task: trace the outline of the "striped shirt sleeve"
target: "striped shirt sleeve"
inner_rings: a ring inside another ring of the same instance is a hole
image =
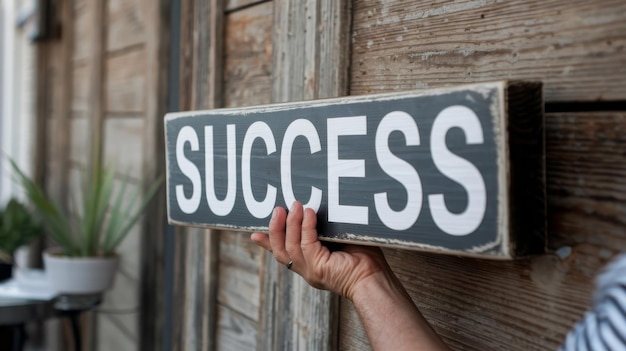
[[[622,254],[601,273],[597,280],[597,286],[593,301],[593,309],[587,312],[584,317],[567,336],[563,345],[559,351],[611,351],[626,350],[626,254]]]

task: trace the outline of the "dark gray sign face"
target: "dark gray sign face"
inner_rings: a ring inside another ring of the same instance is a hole
[[[171,223],[251,231],[266,230],[274,206],[289,207],[295,199],[317,211],[319,236],[332,240],[378,244],[468,253],[501,252],[501,243],[508,240],[506,225],[506,166],[502,83],[430,94],[414,93],[327,100],[239,109],[228,109],[170,114],[166,118],[168,213]]]

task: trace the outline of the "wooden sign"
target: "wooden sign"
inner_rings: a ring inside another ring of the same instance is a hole
[[[265,232],[274,206],[288,207],[296,200],[317,211],[319,236],[324,240],[390,246],[495,258],[507,258],[541,252],[545,245],[545,199],[543,109],[541,83],[497,82],[448,89],[353,97],[242,108],[172,113],[165,117],[167,165],[168,215],[171,224]]]

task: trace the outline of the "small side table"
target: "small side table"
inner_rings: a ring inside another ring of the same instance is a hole
[[[12,351],[22,351],[25,342],[26,336],[24,329],[25,323],[37,320],[42,320],[53,317],[67,317],[71,324],[73,342],[75,351],[82,351],[82,343],[79,322],[79,317],[82,313],[93,309],[100,305],[102,298],[102,294],[93,294],[91,295],[61,295],[51,300],[34,300],[15,297],[0,297],[0,326],[7,326],[12,328],[13,332],[13,336]]]
[[[34,300],[12,297],[0,297],[0,325],[5,326],[10,326],[13,330],[13,340],[12,347],[13,351],[22,351],[26,337],[24,329],[25,323],[35,320],[42,320],[54,315],[53,306],[53,300],[41,301],[43,300]]]
[[[79,317],[82,313],[93,309],[100,305],[102,298],[102,294],[92,294],[90,295],[61,295],[56,298],[54,302],[54,308],[57,312],[59,316],[65,317],[70,320],[74,345],[74,351],[82,351],[82,343],[79,322]]]

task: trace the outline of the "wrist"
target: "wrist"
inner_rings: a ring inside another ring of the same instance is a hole
[[[371,303],[380,299],[384,299],[403,300],[409,298],[403,286],[388,266],[386,269],[378,271],[364,278],[354,285],[350,293],[346,296],[354,305],[366,304]]]

